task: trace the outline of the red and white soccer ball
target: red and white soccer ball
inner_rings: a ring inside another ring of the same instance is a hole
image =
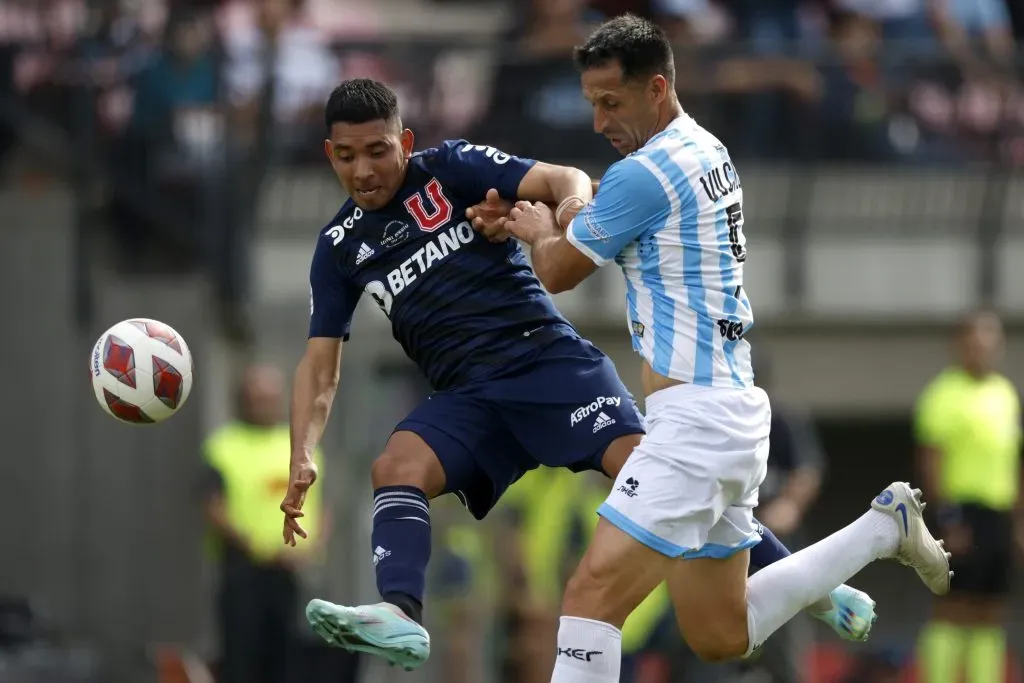
[[[154,424],[167,419],[182,407],[190,394],[193,378],[193,364],[191,354],[182,336],[166,324],[150,319],[136,318],[119,322],[100,336],[93,349],[90,361],[91,378],[96,398],[102,408],[114,418],[130,424]]]

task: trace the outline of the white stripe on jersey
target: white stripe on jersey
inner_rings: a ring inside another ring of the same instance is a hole
[[[616,258],[627,280],[627,314],[635,348],[662,375],[699,385],[743,387],[753,384],[749,345],[741,336],[754,324],[750,303],[742,288],[745,241],[742,230],[742,188],[725,146],[685,114],[681,116],[630,157],[644,166],[661,185],[669,206],[668,217],[660,228],[629,243]]]

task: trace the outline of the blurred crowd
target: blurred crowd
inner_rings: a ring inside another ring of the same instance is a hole
[[[664,26],[677,44],[677,87],[687,111],[712,125],[737,159],[948,165],[987,160],[1012,169],[1024,163],[1024,95],[1019,87],[1016,36],[1023,32],[1021,3],[1008,0],[369,0],[0,0],[0,168],[39,165],[39,147],[48,152],[47,170],[62,167],[76,176],[83,201],[112,232],[121,271],[185,270],[204,263],[215,278],[227,321],[239,318],[232,305],[247,298],[247,260],[244,256],[262,183],[271,169],[321,163],[323,99],[342,78],[362,76],[385,80],[398,91],[406,124],[415,130],[420,147],[458,136],[483,141],[523,155],[600,170],[615,159],[615,151],[592,133],[591,112],[581,94],[569,53],[602,18],[628,11],[652,17]],[[26,154],[24,139],[39,143]],[[245,323],[232,325],[244,337]]]
[[[589,110],[580,96],[568,53],[601,18],[627,11],[654,17],[666,27],[678,45],[678,86],[687,107],[697,115],[714,117],[716,129],[737,156],[957,163],[975,159],[1024,160],[1024,100],[1019,89],[1015,39],[1024,31],[1024,5],[1014,0],[482,0],[472,3],[429,0],[3,0],[0,4],[0,93],[7,91],[70,128],[82,125],[83,111],[68,104],[69,91],[88,85],[96,132],[102,140],[142,143],[167,166],[188,166],[215,149],[226,128],[243,140],[258,134],[261,96],[266,96],[279,161],[303,162],[318,158],[319,112],[324,96],[342,77],[369,76],[388,80],[401,92],[405,114],[425,144],[444,137],[471,136],[515,147],[520,153],[559,158],[608,155],[590,134]],[[495,9],[457,35],[439,19],[469,6]],[[10,131],[3,131],[0,152],[11,145]]]

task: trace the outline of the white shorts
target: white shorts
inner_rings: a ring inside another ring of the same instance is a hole
[[[657,391],[647,398],[646,434],[621,471],[610,494],[597,513],[653,550],[671,557],[696,558],[701,557],[726,558],[761,541],[753,514],[758,502],[758,489],[766,474],[771,416],[770,401],[762,388],[735,389],[682,384]]]

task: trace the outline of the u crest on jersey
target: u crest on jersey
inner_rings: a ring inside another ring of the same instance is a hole
[[[404,205],[421,230],[425,232],[433,232],[451,220],[453,213],[453,206],[444,194],[441,184],[436,178],[432,178],[427,184],[424,189],[431,206],[429,210],[425,207],[425,201],[422,192],[417,192],[405,200]]]

